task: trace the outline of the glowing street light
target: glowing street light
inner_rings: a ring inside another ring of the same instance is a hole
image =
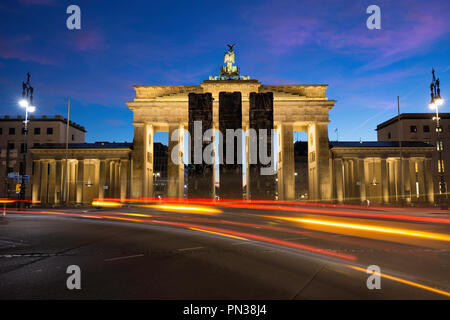
[[[26,185],[24,176],[26,175],[27,164],[27,143],[28,121],[28,112],[35,112],[36,108],[33,104],[33,96],[34,88],[30,84],[30,73],[27,73],[27,82],[22,82],[22,98],[19,102],[19,105],[25,109],[24,134],[24,138],[23,161],[23,166],[20,170],[20,175],[22,175],[22,182],[19,196],[20,200],[25,200],[25,195]]]
[[[433,117],[433,120],[436,120],[436,125],[437,139],[436,144],[439,155],[439,159],[438,168],[440,177],[439,188],[439,202],[441,209],[447,209],[448,207],[446,199],[447,198],[446,191],[446,186],[444,172],[444,162],[442,157],[443,145],[441,138],[442,127],[440,125],[439,110],[439,106],[443,105],[444,99],[440,95],[440,83],[439,78],[436,79],[435,75],[435,71],[436,70],[432,69],[432,82],[430,85],[431,96],[431,100],[429,106],[432,110],[436,110],[436,117]]]

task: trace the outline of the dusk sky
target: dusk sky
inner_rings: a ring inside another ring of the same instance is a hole
[[[21,94],[21,84],[29,71],[35,91],[36,115],[67,115],[67,97],[72,100],[71,119],[87,128],[86,141],[133,141],[132,113],[125,104],[136,96],[132,85],[151,85],[198,84],[212,75],[218,75],[227,43],[236,43],[236,62],[242,73],[265,84],[328,84],[327,97],[338,101],[330,113],[329,138],[336,140],[335,128],[339,128],[339,140],[376,140],[375,126],[397,114],[397,96],[400,96],[401,112],[429,112],[431,70],[433,66],[441,82],[441,94],[447,101],[441,112],[450,112],[450,1],[350,1],[327,0],[313,1],[234,1],[112,1],[2,0],[0,4],[0,116],[24,114],[17,103]],[[66,7],[76,3],[81,9],[81,30],[68,30],[66,26]],[[381,30],[368,30],[366,8],[373,3],[381,7]]]

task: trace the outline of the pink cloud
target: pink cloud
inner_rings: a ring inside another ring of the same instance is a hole
[[[363,68],[370,69],[384,66],[428,49],[432,43],[444,38],[450,28],[450,21],[448,17],[449,3],[435,3],[411,2],[406,3],[398,3],[381,6],[382,14],[382,30],[367,30],[365,23],[366,14],[364,6],[360,4],[349,7],[339,2],[330,2],[319,7],[327,10],[320,10],[305,3],[292,2],[288,5],[284,3],[276,6],[268,3],[262,5],[256,9],[249,22],[262,40],[268,44],[268,50],[276,54],[283,54],[297,48],[316,46],[336,53],[357,55],[361,54],[375,58]]]
[[[31,37],[28,35],[20,35],[13,39],[10,39],[0,36],[0,58],[7,59],[17,59],[23,61],[34,62],[43,65],[56,65],[55,59],[50,59],[42,54],[40,50],[29,50],[32,46],[31,41]]]
[[[104,37],[100,32],[96,31],[84,31],[83,30],[79,31],[72,32],[74,35],[74,37],[69,37],[70,44],[76,48],[81,51],[98,51],[106,49],[108,47],[105,41]]]

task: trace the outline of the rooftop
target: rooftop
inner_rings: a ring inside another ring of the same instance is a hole
[[[399,147],[399,142],[397,141],[341,141],[330,141],[330,148],[340,147],[359,148],[364,148],[385,147]],[[402,147],[433,147],[433,145],[424,142],[418,141],[402,141]]]
[[[71,149],[96,149],[103,148],[107,149],[120,148],[127,148],[132,149],[133,144],[126,142],[97,142],[93,143],[69,143],[68,148]],[[48,144],[42,144],[38,146],[33,147],[32,149],[66,149],[66,143],[50,143]]]
[[[44,115],[39,118],[34,116],[29,116],[29,118],[28,118],[30,122],[44,122],[59,121],[65,124],[67,124],[67,119],[60,115],[56,115],[52,117],[48,117]],[[2,118],[0,118],[0,122],[17,121],[24,121],[24,117],[23,117],[19,115],[15,118],[11,118],[10,116],[6,115]],[[74,122],[70,121],[69,120],[69,125],[74,128],[84,132],[87,132],[84,126],[82,126]]]
[[[432,112],[430,113],[401,113],[400,116],[400,120],[421,120],[427,119],[432,120],[432,118],[436,116],[436,113]],[[376,131],[377,131],[386,127],[398,121],[399,116],[396,116],[378,125],[377,126]],[[439,116],[442,119],[450,119],[450,113],[440,113]]]

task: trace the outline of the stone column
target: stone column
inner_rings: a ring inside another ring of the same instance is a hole
[[[403,188],[402,193],[406,203],[410,203],[411,201],[411,184],[410,179],[411,179],[410,175],[409,160],[404,158],[402,159],[403,165]]]
[[[279,178],[279,183],[281,177],[281,182],[284,196],[282,200],[295,200],[295,174],[294,153],[293,130],[293,125],[290,123],[284,123],[280,126],[281,142],[281,149],[279,163],[281,164]]]
[[[40,195],[41,203],[43,204],[47,204],[48,202],[48,172],[49,174],[48,166],[48,162],[46,161],[42,161],[41,164],[41,190]]]
[[[134,129],[133,151],[132,156],[131,197],[136,199],[153,195],[153,128],[151,125],[143,123],[133,123],[135,128]]]
[[[51,204],[55,204],[56,192],[56,185],[55,187],[56,181],[56,162],[53,160],[49,162],[49,173],[48,192],[48,203]]]
[[[366,193],[365,176],[364,163],[364,159],[356,159],[356,168],[357,180],[359,183],[358,190],[359,188],[359,193],[360,201],[362,202],[366,200]]]
[[[391,159],[386,162],[388,162],[389,186],[389,202],[391,203],[395,201],[396,192],[395,185],[395,164],[393,159]]]
[[[84,160],[78,160],[77,168],[76,189],[76,203],[80,205],[83,201],[84,180]]]
[[[69,183],[68,196],[69,203],[75,202],[76,200],[76,195],[77,177],[77,173],[78,169],[77,160],[69,160],[69,175],[68,179]]]
[[[120,162],[120,198],[122,202],[126,199],[127,191],[127,182],[128,164],[129,160],[123,160],[123,158]]]
[[[428,202],[432,204],[434,203],[434,186],[432,170],[432,158],[428,158],[424,160],[425,177],[426,193]]]
[[[409,170],[410,180],[411,200],[412,202],[416,202],[418,200],[417,195],[416,180],[417,182],[416,171],[416,160],[414,159],[410,159],[409,162]]]
[[[183,147],[184,143],[183,140],[184,132],[183,127],[179,124],[169,124],[169,133],[168,156],[168,198],[184,198],[184,172],[183,151]],[[171,161],[176,159],[176,162]],[[171,159],[173,155],[174,159]]]
[[[56,204],[60,204],[62,200],[63,194],[63,175],[64,177],[63,169],[62,160],[56,160],[56,170],[55,187],[56,185],[55,192],[55,202]]]
[[[98,196],[99,200],[103,200],[105,196],[105,188],[104,190],[106,175],[106,160],[100,160],[99,173],[99,177]]]
[[[119,173],[120,168],[120,164],[119,160],[115,161],[114,162],[114,198],[119,198],[120,196],[120,171]]]
[[[386,158],[381,158],[381,179],[380,183],[382,184],[382,199],[380,199],[380,202],[387,203],[389,203],[390,199],[389,198],[389,187],[388,168],[387,169],[388,165]]]
[[[39,160],[34,160],[34,172],[33,176],[32,195],[32,199],[33,203],[34,203],[40,200],[40,196],[41,178],[41,161]]]
[[[419,199],[421,202],[425,202],[426,200],[425,176],[425,172],[424,159],[422,158],[417,160],[418,166],[418,174],[419,190],[420,196],[419,194]]]
[[[309,177],[315,179],[317,186],[315,189],[315,198],[322,200],[331,200],[331,175],[329,161],[329,152],[328,127],[328,123],[316,123],[311,125],[310,124],[308,131],[309,153],[315,161],[310,160],[309,165],[313,165],[315,169],[314,173],[314,177]]]
[[[339,203],[343,203],[344,198],[343,191],[343,166],[342,159],[338,158],[340,159],[334,159],[334,163],[335,169],[334,168],[335,175],[336,195],[337,200]]]

